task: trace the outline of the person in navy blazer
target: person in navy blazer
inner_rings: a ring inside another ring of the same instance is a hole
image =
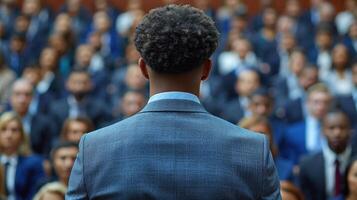
[[[19,116],[13,112],[6,112],[0,116],[0,161],[5,170],[6,176],[5,186],[8,199],[25,200],[31,200],[36,191],[36,186],[39,180],[45,176],[43,168],[43,161],[41,157],[34,155],[30,155],[29,145],[27,142],[26,136]]]
[[[291,160],[296,164],[298,163],[302,155],[316,151],[321,150],[321,143],[323,139],[320,134],[320,126],[322,117],[326,114],[330,107],[331,106],[332,98],[328,89],[325,85],[321,83],[317,83],[309,88],[307,95],[307,103],[306,101],[307,115],[303,121],[294,123],[288,126],[286,130],[281,139],[281,144],[279,148],[282,157]]]
[[[300,163],[300,174],[299,176],[301,189],[304,193],[307,200],[324,200],[339,196],[342,192],[343,184],[342,177],[349,161],[357,152],[355,147],[351,145],[351,126],[346,114],[338,110],[332,110],[323,118],[323,133],[327,140],[323,145],[322,150],[316,153],[303,157]],[[337,158],[340,164],[339,166],[340,174],[340,182],[337,184],[335,177],[335,172],[336,168],[334,163]]]
[[[139,60],[139,66],[143,75],[149,80],[151,98],[145,108],[133,116],[112,125],[87,134],[81,138],[78,156],[72,169],[68,188],[67,199],[229,199],[280,199],[279,180],[269,148],[268,139],[263,135],[246,130],[209,114],[200,103],[198,98],[201,81],[207,79],[211,68],[210,56],[217,47],[218,33],[213,21],[201,11],[189,5],[168,5],[150,11],[136,28],[135,44],[142,57]]]

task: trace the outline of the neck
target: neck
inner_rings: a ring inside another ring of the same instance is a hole
[[[151,73],[150,82],[150,96],[152,96],[159,93],[173,91],[185,92],[193,94],[197,96],[199,96],[200,90],[200,85],[201,81],[199,77],[194,74],[166,74],[164,75],[155,73]]]
[[[10,157],[16,155],[16,149],[5,149],[2,151],[2,155],[3,154],[8,157]]]

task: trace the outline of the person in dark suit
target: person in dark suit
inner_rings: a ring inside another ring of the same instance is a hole
[[[291,160],[296,164],[298,163],[302,155],[305,155],[309,153],[320,151],[324,139],[321,135],[321,121],[329,109],[332,101],[332,97],[328,89],[323,83],[318,83],[310,87],[307,94],[307,98],[306,105],[307,115],[303,121],[294,123],[288,126],[281,139],[281,143],[280,148],[281,156],[287,159]]]
[[[333,199],[334,200],[343,200],[356,199],[357,195],[357,175],[356,177],[357,171],[357,156],[354,156],[348,163],[345,171],[343,183],[344,183],[343,194]]]
[[[70,74],[66,84],[67,91],[69,92],[69,95],[65,98],[60,99],[52,103],[50,109],[50,113],[53,117],[57,123],[57,127],[62,127],[64,121],[68,118],[74,118],[80,116],[88,117],[93,121],[96,128],[104,126],[111,118],[107,108],[103,102],[90,95],[92,88],[92,83],[90,75],[87,71],[83,70],[73,70]]]
[[[53,142],[56,135],[56,131],[57,127],[50,117],[46,115],[38,113],[37,114],[31,113],[29,108],[31,102],[33,98],[34,89],[32,85],[28,80],[24,79],[19,79],[13,84],[12,91],[10,98],[11,109],[18,114],[21,118],[24,128],[25,132],[29,135],[31,146],[33,152],[45,156],[43,157],[48,157]]]
[[[0,162],[4,168],[5,182],[5,188],[7,199],[26,200],[31,200],[36,191],[35,192],[35,187],[39,180],[44,177],[43,162],[41,157],[34,155],[30,155],[30,151],[28,141],[22,125],[21,119],[15,112],[6,112],[0,116]]]
[[[323,200],[338,196],[342,193],[343,179],[342,177],[350,158],[357,153],[355,147],[351,146],[350,142],[352,132],[350,123],[346,114],[337,110],[329,112],[323,119],[322,124],[323,128],[322,132],[326,138],[327,142],[323,144],[322,151],[307,156],[302,159],[300,163],[300,184],[307,200]]]
[[[275,199],[280,199],[279,182],[277,174],[269,148],[269,143],[264,135],[254,133],[213,116],[205,111],[198,98],[201,81],[207,79],[211,68],[211,62],[209,58],[217,46],[218,32],[212,20],[201,11],[191,6],[168,5],[150,11],[138,25],[134,41],[141,57],[138,63],[143,74],[150,82],[150,100],[144,109],[137,114],[122,121],[83,136],[79,145],[80,150],[71,174],[67,196],[68,199],[93,199],[97,198],[116,199]]]

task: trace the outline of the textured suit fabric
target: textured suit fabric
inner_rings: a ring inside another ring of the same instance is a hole
[[[213,116],[205,111],[201,105],[192,101],[182,100],[159,100],[148,104],[141,112],[120,122],[88,134],[81,138],[79,153],[73,168],[69,183],[69,187],[66,199],[206,199],[280,199],[279,182],[267,139],[263,135],[250,132]]]

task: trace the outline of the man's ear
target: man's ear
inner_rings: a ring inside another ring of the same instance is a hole
[[[209,59],[208,59],[204,61],[202,71],[201,80],[203,81],[207,79],[208,78],[211,71],[212,65],[212,61]]]
[[[142,74],[146,79],[149,79],[149,75],[148,73],[147,66],[143,58],[141,57],[140,56],[138,63],[139,66]]]

